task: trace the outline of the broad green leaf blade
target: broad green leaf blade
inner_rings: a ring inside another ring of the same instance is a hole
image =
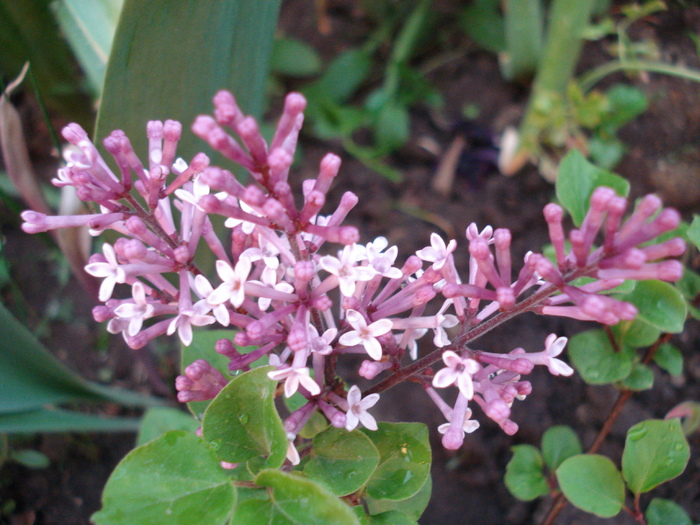
[[[35,469],[42,469],[50,466],[50,459],[44,454],[38,451],[29,449],[25,449],[23,450],[12,450],[9,455],[9,459],[18,463],[28,468]]]
[[[358,519],[349,507],[326,488],[311,480],[276,470],[263,470],[255,479],[256,484],[270,489],[270,500],[272,507],[269,523],[279,524],[312,525],[359,525]]]
[[[685,302],[679,291],[668,283],[653,280],[639,282],[633,291],[621,299],[633,304],[639,311],[637,319],[661,331],[672,333],[682,333],[687,312]]]
[[[569,340],[568,351],[571,362],[574,367],[588,384],[597,385],[607,384],[622,380],[629,375],[632,369],[632,357],[629,352],[624,351],[616,352],[604,330],[589,330],[584,332],[577,334]]]
[[[582,453],[582,447],[579,439],[575,432],[570,427],[561,425],[549,427],[542,437],[542,455],[545,462],[550,471],[554,471],[560,466],[562,462],[570,457]]]
[[[267,75],[280,1],[250,2],[231,0],[204,3],[200,0],[125,0],[108,64],[101,104],[97,122],[96,138],[99,142],[114,129],[124,129],[141,159],[145,159],[146,146],[145,133],[146,120],[179,120],[187,130],[198,114],[211,112],[213,95],[220,89],[227,89],[233,92],[240,107],[247,114],[259,117],[262,113]],[[178,147],[178,155],[189,161],[198,152],[206,149],[204,144],[190,133],[184,133]]]
[[[687,237],[696,247],[696,248],[700,249],[700,215],[696,214],[693,216],[693,220],[687,231]]]
[[[514,454],[507,465],[504,481],[510,493],[518,499],[525,501],[530,501],[542,496],[549,494],[549,490],[545,476],[543,472],[543,463],[542,458],[537,448],[531,445],[517,445],[510,448]]]
[[[102,509],[92,516],[91,520],[98,525],[176,525],[188,523],[203,523],[214,525],[226,523],[235,505],[236,499],[235,489],[215,455],[202,439],[191,433],[172,431],[154,441],[132,451],[123,459],[109,478],[102,497]]]
[[[639,391],[647,390],[653,388],[654,376],[653,372],[646,364],[635,362],[637,363],[633,363],[632,368],[629,375],[620,382],[620,386],[626,390]]]
[[[106,67],[119,15],[123,2],[122,0],[58,0],[50,4],[65,36],[69,42],[88,79],[94,93],[99,94],[103,84]]]
[[[648,525],[694,525],[684,508],[670,500],[659,498],[654,498],[649,504],[645,512],[645,517]]]
[[[195,433],[200,424],[189,414],[177,409],[169,407],[157,407],[148,409],[144,415],[140,426],[136,444],[137,447],[147,443],[157,438],[170,431],[179,430]]]
[[[272,51],[270,67],[272,73],[293,77],[307,77],[315,75],[320,71],[321,65],[321,60],[316,50],[304,42],[296,39],[288,38],[275,39]]]
[[[585,511],[604,518],[612,517],[618,514],[624,504],[625,489],[622,476],[610,459],[604,456],[593,454],[582,454],[571,457],[564,461],[556,471],[556,475],[560,488],[568,500],[575,506]]]
[[[304,469],[304,473],[309,477],[324,483],[336,496],[342,496],[355,492],[366,483],[379,463],[379,453],[369,438],[358,430],[350,432],[343,429],[337,429],[332,426],[314,437],[311,452],[311,457]]]
[[[415,521],[422,515],[429,503],[432,490],[432,478],[428,476],[423,486],[416,494],[406,499],[398,501],[390,500],[380,500],[369,498],[366,500],[367,508],[372,516],[385,514],[390,511],[399,511]]]
[[[503,51],[506,46],[505,26],[503,18],[499,10],[500,0],[476,0],[467,5],[464,9],[460,18],[460,25],[469,35],[474,41],[487,50],[497,53]]]
[[[67,432],[136,432],[140,425],[140,419],[109,417],[57,409],[41,408],[43,409],[31,410],[16,413],[0,414],[0,433]]]
[[[0,0],[0,69],[3,73],[4,80],[17,76],[27,61],[31,62],[31,70],[36,79],[39,91],[49,107],[60,110],[85,127],[92,122],[92,110],[89,98],[82,90],[76,78],[74,60],[70,47],[62,37],[49,7],[50,0],[21,1],[13,0]]]
[[[4,306],[0,303],[0,354],[3,359],[3,365],[0,371],[0,413],[9,413],[40,409],[47,404],[58,404],[73,401],[111,401],[130,406],[152,406],[160,403],[155,399],[87,382],[71,372],[47,350]]]
[[[626,196],[629,191],[629,182],[617,175],[599,168],[588,162],[580,151],[573,149],[566,156],[560,164],[556,182],[556,194],[561,204],[570,214],[576,226],[580,226],[586,214],[589,207],[590,196],[597,187],[602,186],[612,187],[619,196]]]
[[[368,482],[366,489],[367,495],[371,498],[381,500],[404,500],[416,494],[423,486],[429,474],[432,456],[428,436],[427,428],[424,424],[416,423],[379,423],[377,431],[361,429],[372,441],[378,450],[380,455],[379,465]]]
[[[498,55],[501,62],[501,70],[507,80],[521,80],[531,78],[536,71],[543,47],[544,23],[544,15],[541,0],[508,0],[505,16],[505,29],[506,51]]]
[[[700,295],[700,274],[686,268],[684,268],[683,278],[675,284],[678,290],[679,290],[685,299],[689,314],[696,319],[700,319],[700,308],[694,304],[694,300]]]
[[[635,319],[632,321],[623,321],[611,327],[613,333],[618,344],[631,348],[641,348],[650,346],[661,336],[661,331],[651,326],[639,319]]]
[[[285,460],[287,445],[286,433],[274,405],[274,394],[277,384],[266,376],[272,367],[261,367],[240,375],[228,384],[211,403],[205,413],[202,426],[204,438],[211,444],[220,459],[232,463],[237,463],[261,456],[268,457],[266,466],[273,468],[281,466]]]
[[[409,137],[410,133],[410,118],[405,106],[395,103],[388,103],[380,109],[376,119],[374,127],[375,137],[378,149],[383,152],[388,152],[399,148],[405,144]]]
[[[622,471],[629,488],[634,494],[646,493],[662,483],[676,477],[682,473],[690,457],[689,446],[682,432],[680,420],[676,419],[668,420],[650,420],[644,421],[630,428],[628,432],[622,459]]]
[[[681,375],[683,370],[683,356],[679,349],[670,343],[663,343],[654,355],[654,362],[661,368],[673,376],[677,377]]]

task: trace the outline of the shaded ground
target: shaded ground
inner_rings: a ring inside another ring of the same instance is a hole
[[[458,264],[468,264],[463,233],[469,223],[511,228],[514,239],[514,261],[520,261],[528,249],[538,250],[547,239],[541,208],[553,197],[553,189],[531,167],[509,180],[493,172],[477,182],[459,177],[447,198],[429,190],[437,160],[416,145],[428,136],[445,148],[451,140],[450,125],[458,120],[465,103],[480,108],[478,123],[496,132],[523,112],[527,91],[502,82],[495,57],[456,37],[455,46],[466,52],[431,72],[428,79],[444,95],[445,108],[437,115],[421,107],[412,112],[412,142],[391,160],[406,175],[404,184],[393,185],[346,156],[330,201],[349,189],[361,197],[349,220],[361,228],[364,243],[381,234],[400,247],[403,258],[428,244],[431,231],[458,238]],[[512,444],[524,443],[539,444],[542,431],[554,424],[572,425],[586,446],[592,442],[617,395],[612,387],[587,387],[577,376],[556,379],[539,370],[532,375],[533,394],[513,407],[513,417],[521,430],[510,438],[479,414],[483,427],[466,438],[464,448],[454,455],[442,449],[435,428],[443,419],[417,385],[403,385],[383,395],[377,414],[386,420],[421,421],[429,425],[434,446],[433,497],[421,523],[428,525],[449,523],[492,524],[525,524],[539,522],[551,502],[520,503],[511,497],[501,482]],[[51,273],[52,263],[41,258],[42,242],[19,232],[10,212],[2,211],[3,239],[15,278],[36,315],[35,325],[47,314],[47,297],[75,304],[75,314],[50,323],[47,344],[69,366],[88,378],[144,391],[170,394],[176,367],[169,355],[157,349],[150,355],[127,350],[120,339],[111,336],[101,352],[94,351],[100,333],[89,316],[90,304],[70,287],[60,289]],[[628,81],[644,90],[650,101],[650,109],[621,132],[630,151],[616,171],[631,180],[634,196],[657,190],[670,205],[677,206],[687,218],[700,211],[700,85],[656,75],[629,80],[620,74],[605,82]],[[89,515],[99,508],[99,494],[111,470],[134,443],[131,435],[30,436],[24,444],[39,449],[52,459],[52,467],[38,472],[11,464],[0,471],[0,511],[8,524],[87,524]],[[672,340],[683,352],[687,364],[682,377],[673,379],[659,371],[653,391],[633,395],[601,451],[618,462],[628,427],[646,418],[661,418],[672,406],[686,399],[700,399],[700,330],[693,320],[685,333]],[[362,38],[366,23],[352,1],[329,2],[330,36],[317,33],[312,0],[295,0],[284,3],[281,26],[289,35],[309,41],[329,57]],[[700,9],[674,7],[640,26],[641,35],[656,41],[665,60],[698,68],[698,54],[687,32],[700,32]],[[479,340],[476,346],[503,352],[518,346],[537,351],[549,332],[570,337],[589,325],[531,315],[522,317]],[[653,497],[670,497],[685,507],[695,521],[700,520],[700,435],[690,437],[692,456],[684,475],[652,492]],[[309,136],[303,140],[305,163],[297,173],[299,181],[316,171],[321,156],[330,148],[342,154],[337,144],[323,144]],[[568,508],[556,523],[597,523],[589,516]],[[605,56],[599,43],[586,47],[584,62],[600,63]],[[439,2],[440,13],[457,13],[459,2]],[[429,222],[416,217],[413,207],[436,215]],[[622,515],[605,523],[634,523]],[[696,253],[691,265],[700,268]]]

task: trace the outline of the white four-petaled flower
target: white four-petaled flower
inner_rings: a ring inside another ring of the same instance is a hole
[[[298,389],[301,384],[312,396],[320,394],[320,388],[318,384],[310,375],[309,369],[305,367],[296,368],[292,367],[272,371],[267,374],[269,378],[276,381],[285,380],[284,391],[287,398],[291,397]]]
[[[474,388],[472,380],[472,375],[479,371],[481,367],[474,359],[461,357],[453,351],[449,350],[444,352],[442,356],[443,360],[447,366],[436,373],[433,379],[433,386],[437,388],[445,388],[456,383],[461,393],[468,399],[472,399],[474,394]]]
[[[352,296],[355,291],[357,281],[369,281],[376,275],[376,271],[371,267],[357,266],[357,262],[366,258],[363,247],[354,244],[346,246],[339,254],[339,258],[328,256],[321,257],[319,261],[320,266],[327,272],[337,276],[341,293],[347,297]]]
[[[96,262],[85,265],[85,271],[92,276],[104,279],[100,287],[99,294],[99,300],[105,302],[112,297],[114,286],[118,283],[125,283],[126,279],[126,275],[124,270],[118,263],[114,249],[110,244],[104,243],[102,252],[107,262]]]
[[[129,336],[135,336],[140,330],[144,320],[152,316],[154,311],[154,306],[147,302],[144,285],[139,280],[132,285],[132,291],[133,303],[128,302],[122,304],[116,308],[114,312],[119,319],[128,320],[128,326],[126,331]]]
[[[365,319],[361,313],[355,310],[351,309],[346,312],[346,319],[350,325],[354,330],[348,332],[342,335],[339,340],[340,344],[347,346],[363,345],[368,355],[376,360],[380,360],[382,356],[382,346],[376,338],[389,332],[392,327],[392,322],[388,319],[382,319],[367,325]]]
[[[433,263],[432,267],[436,270],[440,270],[444,265],[448,256],[456,249],[456,241],[453,239],[446,245],[443,239],[436,233],[431,233],[431,246],[417,251],[416,254],[422,260]]]
[[[245,293],[244,286],[251,269],[251,263],[249,259],[245,258],[240,258],[233,269],[227,262],[220,260],[216,260],[216,265],[217,273],[223,281],[208,297],[207,300],[213,306],[230,301],[233,306],[237,308],[241,306],[245,298]]]
[[[379,394],[371,394],[363,399],[359,388],[354,384],[347,393],[347,401],[348,407],[346,417],[346,430],[351,431],[357,427],[358,423],[360,423],[369,430],[377,430],[378,427],[375,418],[366,411],[379,401]]]

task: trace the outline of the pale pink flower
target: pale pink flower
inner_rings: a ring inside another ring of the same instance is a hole
[[[154,311],[154,306],[147,301],[144,286],[139,280],[132,285],[132,291],[133,303],[124,303],[117,307],[114,312],[122,320],[128,320],[128,326],[126,331],[129,336],[134,336],[140,331],[144,320],[152,316]]]
[[[343,250],[339,253],[339,258],[328,256],[321,257],[319,261],[320,266],[327,272],[337,276],[341,293],[347,297],[352,296],[355,291],[357,281],[369,281],[376,275],[376,271],[370,267],[357,266],[358,261],[365,259],[364,249],[355,244],[345,246]]]
[[[285,380],[284,391],[287,398],[291,397],[298,389],[301,384],[312,396],[319,395],[321,391],[318,384],[310,375],[309,369],[306,367],[293,368],[295,367],[290,367],[272,371],[267,374],[269,378],[276,381]]]
[[[207,300],[210,304],[215,305],[221,304],[228,301],[236,308],[241,306],[245,298],[245,293],[244,286],[251,269],[251,263],[249,259],[241,257],[233,269],[227,262],[220,260],[216,260],[216,267],[218,275],[224,281],[209,296]]]
[[[389,332],[392,327],[392,322],[388,319],[382,319],[374,322],[368,325],[362,315],[355,310],[350,309],[346,313],[346,319],[354,330],[348,332],[342,335],[339,340],[340,344],[347,346],[353,346],[362,344],[369,356],[376,360],[380,360],[382,355],[382,346],[376,338]]]
[[[327,329],[321,336],[313,325],[309,324],[308,327],[308,341],[310,350],[314,353],[325,355],[329,355],[333,350],[331,343],[339,331],[335,328]]]
[[[192,326],[205,326],[215,322],[215,317],[206,314],[209,310],[208,306],[204,304],[204,301],[200,301],[191,307],[183,309],[170,323],[167,330],[167,335],[172,335],[177,330],[181,341],[185,346],[189,346],[192,342],[193,336]]]
[[[472,379],[472,375],[478,372],[481,368],[479,364],[474,359],[468,358],[462,358],[453,351],[449,350],[444,352],[442,356],[443,360],[447,366],[436,373],[433,379],[433,386],[437,388],[445,388],[456,383],[461,393],[468,399],[472,399],[474,395],[474,389]]]
[[[124,270],[118,263],[114,249],[110,244],[104,243],[102,252],[107,262],[96,262],[85,265],[85,271],[92,276],[100,278],[104,278],[100,287],[99,294],[99,300],[104,302],[111,298],[114,288],[117,283],[125,283],[126,279],[126,274]]]
[[[401,278],[403,274],[399,268],[392,267],[398,254],[398,248],[395,246],[390,247],[386,252],[382,253],[388,246],[388,242],[386,238],[381,236],[366,245],[366,255],[370,266],[375,270],[378,275],[393,279]]]
[[[446,245],[443,239],[436,233],[431,233],[431,246],[417,251],[416,254],[422,260],[433,263],[432,267],[436,270],[440,270],[444,265],[448,256],[456,249],[456,241],[453,239]]]
[[[378,401],[380,397],[379,394],[371,394],[363,399],[359,388],[354,384],[347,393],[347,401],[348,407],[346,417],[346,430],[351,431],[357,427],[358,423],[360,423],[369,430],[377,430],[378,427],[375,418],[367,412],[369,408],[373,407]]]

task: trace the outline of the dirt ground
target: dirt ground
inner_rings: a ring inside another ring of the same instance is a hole
[[[313,173],[327,149],[343,155],[344,163],[329,200],[333,201],[349,189],[361,198],[348,221],[360,227],[364,243],[384,234],[405,257],[428,244],[431,231],[458,238],[458,263],[466,268],[468,257],[463,233],[469,223],[511,228],[514,240],[514,261],[520,261],[527,250],[537,250],[548,241],[541,208],[553,198],[554,190],[531,166],[510,179],[492,171],[477,179],[459,176],[447,198],[429,189],[439,159],[418,146],[428,138],[445,149],[453,138],[451,131],[466,103],[479,108],[478,124],[495,133],[522,114],[528,89],[503,82],[496,58],[456,35],[455,47],[466,51],[430,72],[428,79],[444,97],[445,106],[437,113],[419,106],[411,114],[411,142],[392,157],[391,162],[405,174],[405,182],[396,186],[343,153],[338,143],[323,143],[308,135],[302,138],[305,162],[296,175],[299,181]],[[613,387],[587,387],[579,377],[556,378],[539,369],[532,374],[533,394],[513,407],[513,418],[521,430],[511,438],[479,414],[482,428],[467,437],[461,450],[452,454],[441,447],[436,428],[443,418],[417,385],[404,385],[384,394],[375,414],[384,420],[425,422],[430,428],[433,445],[433,498],[420,522],[425,525],[452,523],[521,525],[540,522],[552,501],[518,502],[507,491],[502,481],[511,446],[522,443],[539,444],[542,432],[553,424],[571,425],[587,447],[593,441],[618,394]],[[99,352],[94,350],[104,328],[95,326],[89,313],[92,305],[74,284],[60,288],[51,274],[51,261],[26,255],[43,251],[42,242],[19,231],[17,218],[3,208],[0,216],[6,256],[11,263],[13,275],[39,321],[55,297],[74,306],[69,321],[52,321],[44,342],[70,367],[86,378],[174,398],[172,386],[177,367],[175,358],[161,347],[137,353],[127,349],[119,337],[109,336]],[[700,84],[653,74],[630,79],[620,74],[606,79],[601,86],[623,81],[641,88],[651,102],[648,110],[621,131],[628,152],[616,171],[631,181],[633,197],[655,190],[687,219],[700,212]],[[133,445],[134,435],[29,435],[20,446],[37,448],[51,459],[51,467],[37,471],[9,463],[0,469],[0,524],[83,524],[99,506],[100,493],[112,469]],[[700,331],[697,321],[689,321],[686,332],[671,339],[684,353],[685,371],[678,379],[656,369],[655,389],[633,395],[601,451],[618,463],[627,429],[644,418],[660,418],[676,404],[689,399],[700,399]],[[286,34],[308,41],[328,57],[362,40],[367,23],[353,1],[328,1],[331,35],[318,33],[311,0],[284,1],[280,29]],[[697,49],[687,33],[700,34],[700,9],[675,2],[669,10],[640,23],[639,35],[657,43],[663,60],[700,69]],[[550,332],[570,337],[591,325],[532,315],[519,318],[478,340],[476,347],[501,352],[520,346],[534,352]],[[700,433],[690,437],[691,459],[685,473],[644,497],[668,497],[681,504],[696,522],[700,521]],[[560,515],[557,524],[599,523],[595,518],[569,507]],[[606,60],[601,42],[588,44],[584,51],[583,67]],[[460,11],[460,1],[436,2],[438,13],[448,18]],[[635,523],[624,514],[605,523]],[[412,211],[417,208],[431,214],[426,221]],[[700,264],[696,251],[690,264],[698,271]]]

